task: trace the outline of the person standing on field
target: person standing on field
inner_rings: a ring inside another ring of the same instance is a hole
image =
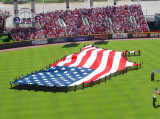
[[[153,107],[156,108],[156,104],[155,103],[157,100],[156,96],[153,94]]]
[[[151,74],[151,81],[155,80],[154,79],[154,77],[155,75],[153,71]]]

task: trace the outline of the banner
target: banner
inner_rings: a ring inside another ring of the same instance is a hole
[[[132,38],[147,38],[148,36],[148,34],[146,33],[133,33],[132,36]]]
[[[117,34],[112,34],[112,38],[115,39],[128,38],[128,34],[124,33],[123,34],[121,33],[115,33]]]
[[[94,35],[93,38],[95,40],[106,40],[107,39],[107,35]]]
[[[160,37],[160,33],[150,33],[150,37],[153,38],[159,38]]]
[[[52,43],[57,43],[68,42],[68,37],[64,37],[62,38],[54,38],[52,39]]]
[[[39,40],[34,40],[32,41],[32,45],[39,45],[44,44],[48,44],[47,39],[43,39]]]
[[[88,36],[77,36],[73,37],[72,41],[87,41],[88,40]]]

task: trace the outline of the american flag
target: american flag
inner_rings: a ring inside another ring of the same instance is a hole
[[[13,84],[29,84],[33,85],[52,86],[62,87],[65,86],[71,86],[78,85],[84,83],[86,83],[100,79],[110,75],[111,74],[124,69],[125,68],[130,66],[134,66],[138,65],[138,64],[127,61],[122,55],[124,52],[117,51],[104,49],[100,48],[97,48],[93,46],[87,45],[82,49],[80,53],[75,53],[68,56],[62,59],[51,65],[51,67],[45,70],[37,72],[28,76],[26,76],[20,79],[13,82]]]

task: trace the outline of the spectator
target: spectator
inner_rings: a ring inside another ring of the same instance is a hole
[[[83,35],[98,34],[119,33],[123,33],[144,32],[148,32],[149,30],[148,26],[144,18],[142,10],[140,5],[125,5],[123,6],[113,6],[101,7],[86,9],[88,8],[69,10],[63,10],[55,11],[44,13],[40,13],[41,19],[40,23],[41,27],[42,28],[19,28],[18,30],[14,29],[13,28],[11,32],[13,37],[17,40],[28,40],[46,38],[60,37],[71,36]]]

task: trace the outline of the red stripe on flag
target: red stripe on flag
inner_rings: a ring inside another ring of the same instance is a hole
[[[54,66],[56,66],[59,62],[64,61],[66,60],[66,56],[64,59],[60,60],[55,63],[51,65],[51,67]]]
[[[76,62],[77,58],[77,56],[81,53],[75,53],[77,54],[73,54],[72,57],[71,62],[67,63],[66,63],[62,66],[68,66]]]
[[[121,57],[118,70],[116,71],[119,71],[125,68],[126,67],[126,63],[127,61],[122,55]]]
[[[133,66],[137,66],[138,65],[139,67],[140,64],[133,63]]]
[[[101,50],[97,52],[97,55],[96,59],[90,68],[91,69],[97,69],[99,66],[101,62],[103,54],[104,51],[107,51],[105,50]]]
[[[96,50],[94,49],[90,49],[92,50],[87,51],[85,57],[84,55],[81,61],[77,67],[82,67],[86,62],[91,55],[92,51]]]
[[[97,79],[101,76],[107,73],[111,70],[114,58],[115,54],[116,51],[111,51],[109,54],[108,60],[106,66],[104,70],[91,78],[91,79],[84,82],[85,83],[91,82],[92,80],[96,80]]]
[[[86,47],[81,50],[84,50],[91,48],[94,48],[90,46],[88,47]]]

